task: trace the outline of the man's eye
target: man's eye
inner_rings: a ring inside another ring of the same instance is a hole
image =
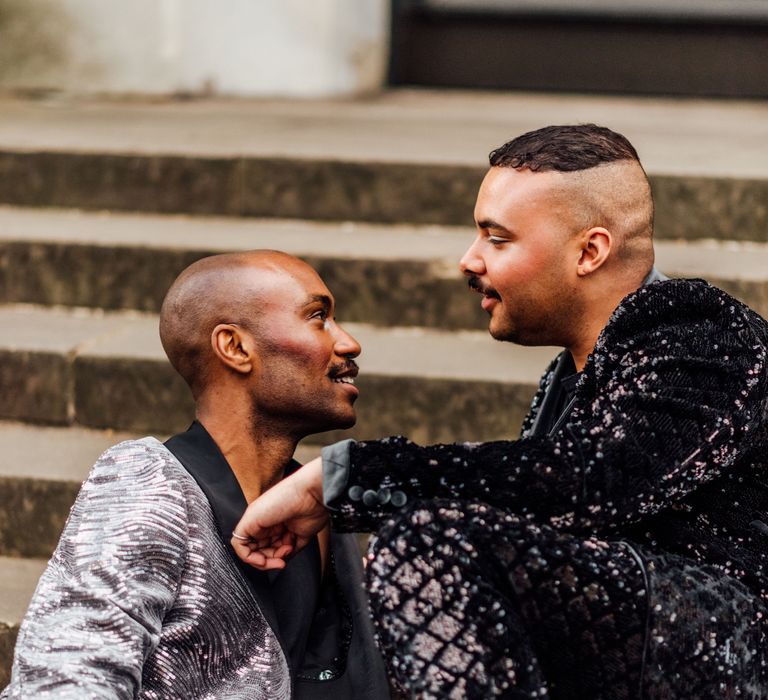
[[[489,235],[488,240],[492,245],[500,245],[509,242],[508,239],[494,236],[490,236]]]
[[[328,318],[328,312],[325,310],[320,310],[312,314],[310,318],[315,319],[319,319],[325,322]]]

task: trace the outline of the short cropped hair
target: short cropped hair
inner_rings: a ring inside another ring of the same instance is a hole
[[[581,125],[547,126],[521,135],[489,153],[490,165],[520,169],[526,168],[532,171],[548,171],[571,172],[589,169],[603,164],[625,160],[639,161],[638,153],[626,137],[610,129],[592,124]]]

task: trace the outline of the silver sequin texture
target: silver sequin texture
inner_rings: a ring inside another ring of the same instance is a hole
[[[152,437],[118,444],[101,456],[82,487],[55,552],[40,581],[18,637],[11,682],[0,698],[126,698],[203,700],[289,698],[291,690],[287,661],[247,584],[229,556],[218,534],[210,505],[194,480],[162,444]]]

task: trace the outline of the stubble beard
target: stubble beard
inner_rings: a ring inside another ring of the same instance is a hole
[[[540,308],[540,317],[535,323],[527,323],[525,318],[515,319],[506,314],[498,323],[494,323],[495,319],[492,314],[488,327],[489,333],[495,340],[529,347],[550,346],[565,346],[563,339],[565,318],[555,310]],[[527,304],[527,308],[535,308],[534,304]],[[540,318],[545,318],[546,322],[542,324]],[[497,312],[505,310],[497,307]]]
[[[330,400],[330,393],[327,401],[320,400],[317,395],[310,395],[305,403],[298,405],[287,404],[284,408],[270,411],[269,423],[272,432],[299,441],[309,436],[333,430],[346,430],[352,428],[358,420],[353,403],[347,408],[339,401]],[[256,408],[259,404],[258,398],[253,396],[250,419],[250,428],[253,436],[260,434],[264,427],[264,412]]]

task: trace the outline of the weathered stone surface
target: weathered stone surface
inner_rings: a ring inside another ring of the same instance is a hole
[[[404,377],[360,376],[357,381],[364,399],[359,400],[357,425],[349,431],[327,433],[311,440],[323,442],[352,437],[358,439],[371,439],[395,434],[404,435],[419,443],[467,441],[479,441],[516,438],[536,387],[532,384],[504,384],[480,381],[472,382]]]
[[[656,235],[661,238],[682,238],[686,239],[709,238],[720,240],[768,242],[768,180],[673,176],[651,176],[651,180],[656,208]]]
[[[71,367],[67,356],[55,353],[0,349],[0,418],[7,418],[57,424],[66,424],[69,420],[69,406],[71,398]]]
[[[109,428],[138,432],[154,432],[171,434],[185,429],[194,418],[194,406],[189,390],[183,381],[166,361],[157,361],[134,358],[81,356],[76,358],[74,366],[75,386],[75,417],[80,425],[98,428]]]
[[[242,165],[240,159],[222,158],[190,158],[178,156],[97,154],[58,152],[38,152],[32,153],[0,152],[0,196],[3,202],[27,206],[65,206],[89,209],[105,209],[168,212],[240,214],[241,177]]]
[[[4,503],[0,511],[0,555],[8,556],[48,558],[53,551],[80,486],[80,481],[60,481],[15,477],[0,476],[0,502]]]
[[[0,242],[0,272],[3,259],[8,261],[4,273],[0,273],[0,285],[5,277],[5,302],[94,307],[105,309],[129,309],[157,312],[170,285],[178,273],[192,262],[215,251],[68,244],[15,241]],[[483,329],[488,320],[477,304],[477,297],[469,293],[457,274],[450,278],[423,261],[326,258],[319,256],[303,256],[319,273],[336,297],[340,318],[347,321],[393,325]]]
[[[0,690],[8,682],[12,659],[14,645],[20,622],[26,610],[37,582],[47,563],[47,559],[24,559],[0,556],[0,604]]]
[[[461,165],[390,163],[277,158],[228,158],[68,153],[25,153],[0,151],[0,202],[28,206],[56,206],[153,212],[261,216],[329,220],[426,223],[453,225],[470,225],[477,189],[486,168]],[[657,204],[657,233],[660,238],[709,238],[768,241],[768,180],[742,178],[653,175],[651,179]]]
[[[0,295],[6,302],[137,310],[156,312],[167,289],[177,273],[194,260],[212,253],[269,247],[285,249],[304,258],[318,270],[337,298],[339,318],[350,322],[452,329],[485,329],[487,320],[474,295],[467,293],[457,263],[473,236],[470,227],[414,226],[263,219],[211,218],[90,213],[56,210],[36,211],[0,207]],[[657,265],[670,276],[703,277],[726,289],[763,314],[768,313],[768,246],[764,243],[705,240],[657,240]]]
[[[476,167],[377,163],[355,163],[319,160],[215,158],[166,156],[66,153],[0,152],[0,202],[26,206],[57,206],[154,212],[264,216],[292,218],[450,224],[470,222],[476,192],[485,169]]]
[[[11,257],[9,249],[0,243],[0,304],[8,303],[12,297],[9,295],[11,262]]]
[[[38,242],[10,241],[0,244],[0,261],[7,260],[4,273],[6,302],[91,307],[106,309],[131,309],[158,312],[164,296],[176,276],[188,265],[211,252],[151,248],[46,243]]]
[[[0,692],[4,689],[10,681],[12,663],[15,644],[18,633],[18,625],[10,625],[0,622]]]
[[[387,223],[396,222],[450,224],[470,224],[477,190],[486,169],[463,166],[397,164],[387,163],[359,163],[317,160],[247,159],[244,165],[243,215],[334,220],[354,220]]]

